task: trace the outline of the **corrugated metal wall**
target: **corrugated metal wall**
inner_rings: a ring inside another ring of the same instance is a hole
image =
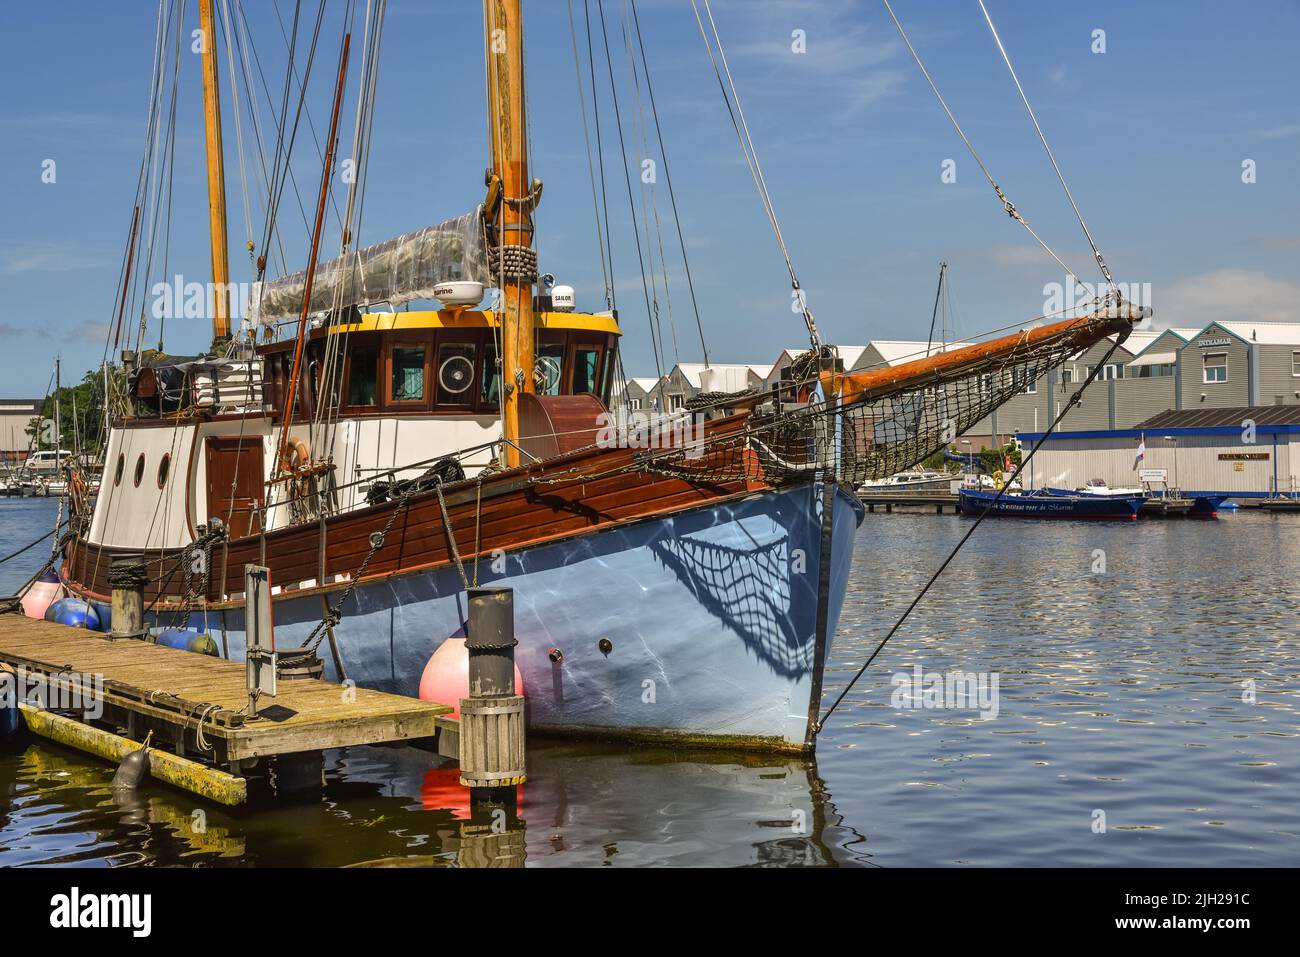
[[[1296,347],[1289,345],[1260,345],[1256,347],[1259,354],[1259,368],[1261,381],[1259,391],[1259,402],[1264,405],[1278,404],[1291,405],[1300,404],[1300,376],[1293,375],[1293,353],[1297,352]],[[1276,402],[1279,396],[1282,402]]]
[[[1187,491],[1233,491],[1263,494],[1272,492],[1275,470],[1279,487],[1288,492],[1293,482],[1300,489],[1300,434],[1279,434],[1276,447],[1271,433],[1258,433],[1255,444],[1244,443],[1238,435],[1178,435],[1175,443],[1158,434],[1146,434],[1146,455],[1141,467],[1168,469],[1170,482]],[[1109,436],[1092,438],[1050,438],[1031,462],[1030,482],[1034,487],[1051,486],[1076,488],[1097,477],[1114,486],[1138,485],[1138,473],[1133,469],[1138,437]],[[1237,456],[1266,454],[1264,459],[1245,460],[1221,459],[1220,455]]]

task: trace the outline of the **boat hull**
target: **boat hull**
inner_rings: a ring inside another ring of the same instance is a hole
[[[524,679],[529,725],[535,729],[603,736],[790,750],[809,748],[809,713],[823,663],[816,642],[821,486],[808,483],[605,529],[480,561],[478,583],[514,589],[516,660]],[[425,664],[445,639],[461,628],[466,618],[466,593],[457,569],[445,566],[359,585],[346,602],[336,634],[347,677],[362,686],[415,696]],[[834,497],[828,634],[834,634],[845,592],[861,505],[839,491]],[[277,647],[300,646],[322,619],[322,595],[279,595],[273,602]],[[245,658],[243,609],[192,613],[189,626],[208,630],[235,660]],[[329,678],[340,680],[325,642],[320,650]],[[164,612],[159,624],[172,624],[176,615]],[[613,644],[607,655],[600,650],[602,638]]]
[[[1006,495],[997,500],[997,493],[963,489],[959,493],[959,509],[963,515],[980,515],[988,508],[989,516],[1094,520],[1135,520],[1142,501],[1140,497],[1047,494],[1025,495]]]

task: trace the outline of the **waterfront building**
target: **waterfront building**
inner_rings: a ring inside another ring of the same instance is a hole
[[[1300,491],[1300,403],[1231,408],[1201,408],[1165,411],[1129,428],[1057,432],[1050,436],[1031,460],[1022,479],[1025,487],[1076,488],[1098,478],[1113,488],[1139,485],[1145,469],[1148,476],[1163,472],[1163,481],[1189,495],[1216,494],[1245,499]],[[1031,432],[1019,436],[1026,448],[1042,436]]]
[[[22,461],[27,455],[33,439],[27,431],[33,419],[40,415],[44,400],[14,399],[0,399],[0,462],[10,463]]]

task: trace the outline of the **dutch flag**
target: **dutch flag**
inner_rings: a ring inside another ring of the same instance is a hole
[[[1133,467],[1135,472],[1144,460],[1146,450],[1144,433],[1140,433],[1140,440],[1137,448],[1135,461]]]

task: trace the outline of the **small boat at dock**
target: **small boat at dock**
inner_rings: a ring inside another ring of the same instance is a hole
[[[1140,515],[1152,517],[1217,517],[1217,511],[1223,500],[1223,496],[1185,496],[1179,489],[1164,487],[1155,490],[1148,485],[1129,487],[1110,487],[1103,479],[1092,479],[1083,487],[1072,491],[1064,489],[1049,487],[1042,489],[1046,494],[1065,497],[1086,496],[1109,498],[1127,498],[1136,497],[1141,499]]]
[[[963,487],[959,492],[959,512],[964,515],[981,515],[987,510],[990,516],[1073,519],[1109,519],[1136,520],[1143,502],[1142,495],[1122,495],[1104,496],[1055,492],[1044,489],[1020,493],[1008,492],[1000,497],[997,492]]]

